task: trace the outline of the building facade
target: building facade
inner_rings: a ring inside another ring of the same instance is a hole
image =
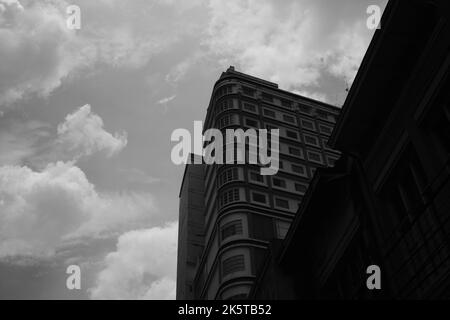
[[[285,240],[271,247],[250,296],[259,299],[369,299],[384,298],[407,299],[450,299],[450,50],[450,6],[448,1],[409,0],[405,1],[390,1],[385,10],[381,24],[382,28],[376,32],[362,63],[331,137],[329,144],[343,153],[334,168],[319,169],[308,190]],[[368,276],[367,267],[377,265],[381,271],[381,289],[370,290],[366,283]]]
[[[204,130],[215,128],[224,131],[228,129],[279,129],[279,172],[271,176],[260,175],[260,166],[247,164],[243,165],[204,165],[203,232],[203,248],[197,259],[191,295],[177,294],[178,298],[191,297],[198,299],[240,299],[247,298],[263,262],[270,240],[283,239],[296,213],[315,171],[319,167],[333,166],[340,154],[329,148],[327,142],[339,115],[338,108],[279,89],[276,84],[238,72],[231,66],[215,84],[204,124]],[[178,282],[183,282],[185,272],[179,261]],[[180,235],[193,233],[187,225],[187,230],[180,230]],[[189,193],[181,193],[180,203],[184,202]],[[183,251],[183,236],[179,237],[180,246],[179,250]]]
[[[192,164],[186,166],[180,191],[179,214],[177,264],[177,278],[176,299],[191,300],[194,298],[193,293],[193,280],[194,280],[197,261],[203,251],[204,241],[203,231],[204,223],[204,207],[203,203],[204,193],[204,165],[196,165]]]

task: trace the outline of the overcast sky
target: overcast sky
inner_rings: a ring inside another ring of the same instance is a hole
[[[240,71],[279,83],[279,87],[339,106],[344,102],[347,85],[351,83],[373,34],[366,26],[368,5],[374,4],[384,8],[385,0],[128,0],[0,0],[0,298],[125,299],[174,299],[175,290],[178,195],[184,167],[172,165],[170,135],[175,128],[193,129],[193,120],[203,120],[214,82],[232,64]],[[80,265],[82,275],[82,290],[67,290],[65,269],[72,264]],[[81,7],[81,30],[69,30],[66,9],[72,3]]]

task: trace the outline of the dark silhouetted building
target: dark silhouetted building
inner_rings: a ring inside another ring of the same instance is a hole
[[[448,1],[411,0],[407,1],[390,1],[385,10],[381,24],[369,47],[344,105],[343,110],[330,139],[330,146],[342,152],[342,157],[333,168],[319,169],[313,179],[284,241],[273,241],[250,294],[251,298],[266,299],[367,299],[378,298],[417,299],[450,298],[450,25]],[[381,290],[369,290],[366,285],[368,265],[378,265],[381,270]]]

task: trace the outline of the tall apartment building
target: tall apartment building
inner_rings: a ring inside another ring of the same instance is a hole
[[[200,165],[204,170],[203,227],[203,248],[196,259],[195,276],[189,292],[182,292],[178,285],[177,298],[214,299],[240,299],[248,296],[271,240],[284,238],[317,167],[333,166],[335,161],[339,158],[339,153],[329,148],[327,142],[339,113],[338,108],[279,89],[277,84],[253,77],[236,71],[231,66],[215,84],[207,112],[204,129],[215,128],[225,131],[227,129],[279,129],[280,168],[277,174],[272,176],[264,176],[260,174],[260,168],[256,165]],[[180,223],[179,251],[186,250],[185,235],[194,232],[187,223]],[[178,261],[178,283],[185,281],[186,267],[185,261]],[[180,203],[186,202],[185,198],[190,196],[190,192],[181,192]],[[186,256],[184,252],[179,252],[179,259]],[[182,190],[188,181],[184,179]],[[180,210],[180,222],[184,216]],[[195,165],[186,165],[188,170]]]

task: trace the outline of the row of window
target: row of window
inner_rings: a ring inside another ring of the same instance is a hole
[[[221,97],[227,94],[231,94],[233,90],[233,86],[231,85],[226,85],[221,87],[216,91],[215,98],[216,100]]]
[[[235,188],[222,192],[219,198],[219,206],[220,208],[226,205],[240,200],[240,190],[237,188]],[[296,205],[298,205],[298,201],[287,199],[280,197],[274,196],[274,203],[275,207],[282,209],[291,210],[297,210]],[[268,206],[269,204],[268,198],[267,194],[255,191],[251,191],[251,201],[258,204],[262,204]],[[298,190],[306,190],[304,187],[298,186]]]
[[[285,198],[274,196],[274,206],[277,208],[285,210],[296,210],[299,203],[298,201],[290,200]],[[268,196],[267,194],[262,193],[254,191],[252,191],[251,194],[251,200],[255,203],[261,204],[264,205],[269,205]]]
[[[296,109],[301,112],[310,115],[314,115],[321,119],[332,122],[336,123],[336,116],[333,114],[326,111],[314,108],[300,103]],[[275,99],[279,100],[279,104],[284,107],[289,109],[293,109],[293,102],[287,99],[276,97],[271,94],[262,91],[261,96],[262,100],[270,103],[274,103]],[[243,94],[250,97],[255,98],[257,90],[249,87],[243,86],[242,91]]]
[[[285,179],[277,177],[272,177],[272,186],[276,188],[283,189],[290,189],[293,191],[298,192],[304,194],[306,191],[308,186],[306,184]],[[263,184],[266,185],[266,183],[265,176],[261,175],[259,172],[255,171],[250,171],[249,174],[249,181],[259,184]]]
[[[322,134],[327,135],[331,135],[332,131],[332,127],[322,124],[318,124],[318,130],[315,122],[311,120],[301,119],[300,122],[300,127],[307,130],[316,132],[318,131]],[[281,121],[292,124],[293,125],[297,125],[297,118],[294,116],[278,112],[271,109],[264,108],[263,111],[264,116]],[[235,100],[229,99],[219,102],[216,109],[218,113],[235,108],[234,101]],[[258,112],[257,106],[253,104],[247,102],[243,102],[243,109],[246,111],[257,114]],[[255,119],[247,119],[246,125],[253,127],[259,127]]]
[[[223,192],[219,198],[219,207],[222,207],[230,203],[235,202],[240,200],[240,190],[236,188],[235,189],[231,189]]]
[[[229,182],[239,180],[239,175],[238,168],[231,168],[224,171],[220,174],[218,175],[217,182],[217,186],[220,187]]]
[[[243,254],[239,255],[233,256],[223,260],[222,267],[222,275],[224,276],[237,272],[246,270],[245,269],[245,258]]]
[[[227,99],[220,102],[216,105],[216,112],[219,113],[223,112],[224,111],[229,110],[234,108],[234,100],[232,99]]]
[[[227,126],[240,124],[239,123],[237,114],[229,114],[222,117],[218,120],[218,125],[219,129],[221,129]]]
[[[227,223],[222,226],[221,231],[221,237],[222,241],[230,237],[235,235],[239,235],[243,234],[243,231],[242,220],[240,219],[236,220],[234,220]]]

